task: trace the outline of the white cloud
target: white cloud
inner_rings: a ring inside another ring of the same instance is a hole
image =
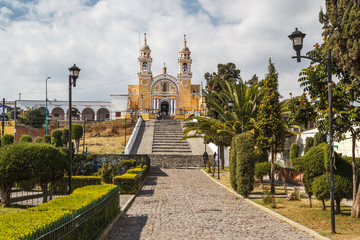
[[[6,0],[0,10],[0,62],[1,96],[11,100],[17,99],[18,93],[22,93],[22,99],[45,99],[45,78],[51,76],[48,85],[50,98],[67,100],[67,68],[76,63],[82,70],[73,95],[74,100],[109,100],[110,93],[127,93],[127,84],[137,84],[137,62],[140,31],[141,35],[140,44],[143,44],[143,32],[148,32],[148,43],[152,51],[154,75],[160,74],[163,62],[167,64],[169,74],[176,75],[178,69],[177,65],[178,53],[183,44],[183,34],[186,33],[193,60],[193,83],[203,81],[204,72],[214,72],[218,63],[234,62],[241,71],[242,78],[246,80],[256,73],[262,79],[266,73],[269,56],[271,57],[280,75],[279,90],[287,98],[289,91],[296,95],[302,92],[297,81],[299,70],[307,65],[308,61],[298,64],[290,57],[295,53],[287,36],[297,27],[308,34],[305,40],[304,52],[311,49],[314,43],[321,41],[321,26],[318,22],[318,13],[324,0],[291,1],[287,0],[259,0],[255,1],[245,0],[198,0],[187,7],[188,1],[154,1],[136,0],[130,1],[102,0],[91,6],[84,0],[61,1],[55,0],[41,0],[24,3],[18,0]],[[13,15],[20,11],[22,13],[14,19]]]

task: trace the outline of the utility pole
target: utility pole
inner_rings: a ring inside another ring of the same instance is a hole
[[[86,127],[85,129],[86,125],[86,117],[84,118],[84,122],[83,127],[84,125],[83,130],[83,155],[85,152],[85,131]]]
[[[2,135],[4,135],[4,131],[5,121],[5,98],[3,98],[3,102],[2,107],[3,107],[2,116]]]
[[[16,143],[16,127],[17,113],[17,102],[15,99],[15,103],[14,116],[14,140]]]

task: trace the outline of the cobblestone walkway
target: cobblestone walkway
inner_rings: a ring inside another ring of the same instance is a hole
[[[151,169],[150,174],[142,190],[130,208],[114,227],[108,236],[107,240],[124,239],[221,239],[227,240],[234,239],[313,239],[311,236],[243,201],[219,186],[198,170],[166,169]]]

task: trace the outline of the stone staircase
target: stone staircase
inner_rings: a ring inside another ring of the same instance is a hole
[[[187,140],[179,141],[184,135],[181,126],[179,122],[171,118],[163,121],[159,120],[155,122],[153,138],[152,149],[152,154],[177,154],[184,155],[193,153],[192,152]]]

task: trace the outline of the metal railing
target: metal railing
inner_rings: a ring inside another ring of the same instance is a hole
[[[95,239],[105,229],[106,225],[110,223],[120,210],[120,187],[118,186],[102,197],[88,205],[71,214],[67,215],[59,220],[39,229],[38,230],[20,238],[20,240],[52,240],[59,239],[63,240],[82,239],[86,240]]]

